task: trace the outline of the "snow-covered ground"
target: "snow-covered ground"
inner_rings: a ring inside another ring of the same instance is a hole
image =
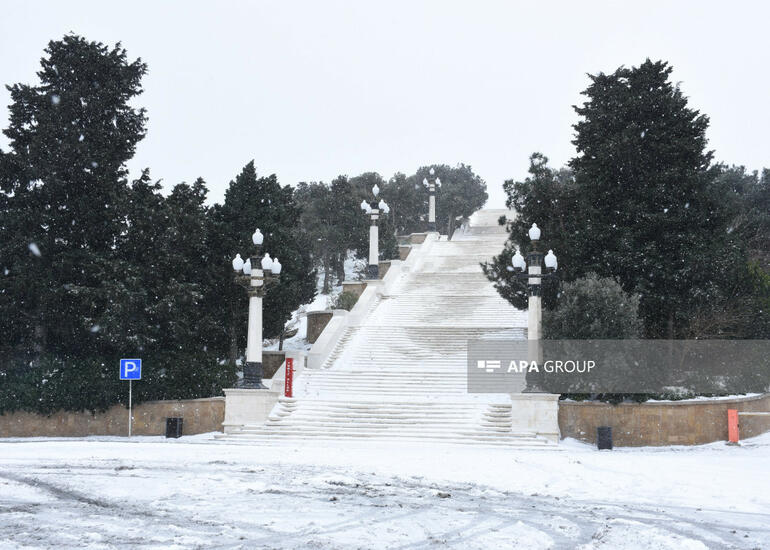
[[[540,548],[623,549],[770,548],[770,433],[733,448],[722,443],[696,447],[621,449],[600,452],[574,441],[563,442],[559,450],[513,450],[495,447],[321,442],[259,446],[214,442],[210,434],[169,441],[158,437],[0,440],[0,548],[443,548]]]

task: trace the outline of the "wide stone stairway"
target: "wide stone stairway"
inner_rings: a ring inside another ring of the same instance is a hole
[[[281,397],[263,425],[245,425],[228,432],[227,439],[345,439],[411,440],[544,447],[552,447],[558,439],[555,396],[544,399],[534,395],[474,394],[467,393],[467,340],[483,338],[526,339],[526,312],[518,310],[502,299],[484,275],[479,264],[501,252],[507,235],[497,220],[506,210],[482,210],[471,217],[469,225],[458,230],[451,240],[432,232],[422,244],[414,245],[407,260],[392,268],[383,281],[370,286],[331,343],[317,343],[328,348],[316,365],[311,363],[296,377],[294,398]],[[336,330],[328,325],[324,332]]]

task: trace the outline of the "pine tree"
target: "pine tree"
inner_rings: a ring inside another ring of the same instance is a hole
[[[408,177],[404,174],[399,172],[394,175],[383,188],[382,193],[384,199],[389,205],[391,210],[389,217],[397,235],[407,235],[413,233],[425,232],[428,214],[428,190],[422,183],[421,179],[417,182],[417,176]]]
[[[506,184],[510,206],[518,210],[518,219],[512,225],[507,255],[515,243],[527,249],[526,228],[534,222],[542,228],[546,245],[560,255],[560,277],[570,282],[590,272],[619,281],[625,292],[641,295],[640,310],[647,338],[677,338],[687,336],[692,317],[698,309],[721,296],[736,277],[736,269],[745,271],[745,245],[729,230],[735,214],[733,202],[716,166],[711,165],[712,153],[706,149],[707,117],[689,108],[681,91],[670,82],[671,67],[665,63],[647,61],[636,68],[621,68],[613,73],[590,76],[592,82],[584,92],[588,100],[575,110],[581,118],[575,126],[577,156],[570,161],[571,174],[561,174],[547,167],[543,156],[533,156],[529,178],[524,182]],[[488,270],[489,277],[505,282],[506,260],[502,255]]]
[[[420,167],[415,174],[407,179],[414,186],[422,186],[423,179],[432,177],[429,173],[430,169],[434,168],[435,176],[441,180],[441,187],[436,190],[436,221],[437,227],[442,233],[446,232],[450,239],[458,225],[458,221],[468,217],[486,203],[488,197],[485,181],[479,176],[475,174],[470,166],[460,163],[455,168],[442,164]],[[427,216],[427,197],[424,207]]]
[[[120,43],[113,48],[69,34],[61,40],[50,42],[42,59],[38,85],[17,84],[9,87],[11,99],[9,127],[4,132],[10,143],[10,151],[3,154],[0,163],[0,188],[3,192],[4,219],[0,231],[0,256],[9,274],[0,279],[0,294],[14,298],[1,303],[0,317],[23,320],[12,333],[13,340],[3,346],[39,366],[52,365],[47,373],[72,381],[73,386],[64,388],[73,407],[88,405],[90,392],[111,398],[110,382],[100,382],[106,365],[114,371],[113,357],[99,349],[99,318],[125,295],[116,246],[124,229],[127,192],[125,163],[133,156],[136,144],[144,135],[145,111],[131,106],[133,98],[141,93],[141,79],[147,68],[140,60],[130,61]],[[94,381],[89,387],[81,384],[86,378]],[[55,385],[54,378],[48,377],[50,388]]]
[[[332,282],[332,257],[336,252],[332,247],[333,236],[336,232],[335,223],[336,209],[330,188],[322,182],[301,182],[297,187],[295,194],[301,211],[300,222],[303,233],[308,237],[311,255],[315,266],[320,269],[323,277],[322,292],[326,294],[330,293]]]
[[[708,299],[716,275],[715,264],[734,244],[727,232],[730,213],[722,204],[715,170],[711,165],[712,153],[706,149],[708,117],[687,106],[687,100],[678,87],[670,82],[671,67],[667,63],[647,61],[636,68],[621,68],[612,74],[591,76],[591,85],[584,91],[588,101],[575,109],[581,119],[575,126],[576,136],[574,141],[578,154],[569,164],[576,174],[587,208],[584,213],[583,242],[592,245],[583,247],[582,270],[594,269],[601,275],[615,276],[626,291],[639,293],[643,296],[640,308],[649,336],[674,338],[686,323],[687,313],[698,301]]]

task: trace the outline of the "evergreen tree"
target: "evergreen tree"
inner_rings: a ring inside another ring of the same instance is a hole
[[[582,119],[575,125],[577,156],[569,163],[575,177],[548,169],[544,157],[534,156],[527,181],[507,184],[509,206],[518,209],[518,219],[513,224],[507,255],[515,243],[527,247],[526,228],[534,222],[542,228],[546,245],[559,255],[561,278],[570,281],[591,272],[617,280],[626,292],[641,295],[640,310],[647,338],[676,338],[687,336],[693,312],[722,295],[735,278],[745,276],[745,246],[730,229],[735,213],[733,200],[724,198],[730,193],[715,166],[711,166],[712,153],[706,150],[707,117],[689,108],[681,91],[669,81],[671,69],[666,63],[647,61],[637,68],[619,68],[615,73],[591,76],[591,84],[584,92],[588,100],[576,110]],[[503,280],[504,256],[487,268],[490,278]]]
[[[426,228],[428,213],[428,200],[429,194],[427,188],[422,184],[422,180],[417,181],[417,176],[408,177],[404,174],[399,172],[394,175],[383,188],[382,195],[390,207],[390,214],[388,215],[396,234],[401,235],[424,232]]]
[[[575,126],[576,136],[574,141],[578,154],[570,163],[576,174],[586,207],[582,229],[582,270],[595,270],[601,275],[617,277],[626,291],[642,294],[641,309],[649,336],[676,338],[687,321],[687,313],[697,303],[709,298],[720,269],[730,269],[719,260],[734,256],[730,248],[736,246],[727,232],[731,214],[721,201],[722,191],[716,183],[716,171],[711,165],[712,153],[706,149],[708,117],[688,107],[687,100],[679,89],[670,82],[671,67],[667,63],[647,61],[636,68],[620,68],[612,74],[591,76],[591,83],[584,93],[589,100],[575,109],[581,119]]]
[[[332,282],[332,256],[334,252],[332,244],[336,231],[335,222],[336,209],[329,186],[323,183],[313,182],[309,183],[301,182],[297,187],[296,193],[297,201],[301,210],[300,224],[303,232],[309,239],[310,249],[314,265],[321,270],[323,275],[322,292],[326,294],[330,293]]]
[[[437,229],[447,234],[450,240],[460,220],[468,217],[485,204],[488,197],[485,181],[479,176],[475,174],[470,166],[461,163],[453,168],[447,165],[442,164],[420,167],[415,174],[408,179],[413,186],[422,186],[423,179],[431,177],[429,171],[433,167],[436,177],[441,179],[441,187],[436,190],[436,219]],[[428,210],[426,197],[424,207],[426,215]],[[396,206],[402,206],[397,201]]]
[[[525,257],[532,246],[527,234],[533,220],[542,229],[543,245],[559,254],[559,277],[571,280],[574,265],[578,260],[575,252],[580,244],[572,228],[572,219],[583,207],[582,197],[577,188],[572,171],[568,169],[554,170],[548,166],[548,158],[538,152],[530,156],[529,176],[523,181],[508,180],[503,184],[507,197],[506,206],[520,214],[511,220],[500,220],[509,229],[510,237],[503,252],[492,261],[482,266],[487,276],[493,281],[499,293],[519,309],[527,309],[528,291],[526,281],[515,274],[511,264],[511,259],[517,247]],[[546,309],[555,307],[558,285],[551,278],[542,281],[542,298]]]
[[[302,209],[302,229],[313,241],[313,261],[323,272],[322,293],[330,293],[334,278],[340,284],[345,278],[344,263],[351,251],[357,258],[368,259],[370,218],[360,208],[361,201],[365,200],[370,203],[374,200],[371,189],[375,184],[382,189],[387,189],[387,184],[378,173],[368,172],[352,178],[340,175],[329,184],[322,183],[299,183],[297,190],[297,197]],[[395,230],[389,213],[379,217],[379,245],[380,259],[389,259],[396,258],[398,253]]]
[[[9,127],[5,131],[11,150],[0,155],[0,185],[4,218],[0,228],[0,252],[7,275],[0,279],[0,295],[13,298],[0,301],[0,316],[15,324],[1,350],[31,363],[52,388],[57,377],[70,380],[73,384],[63,388],[72,407],[85,406],[115,396],[104,376],[106,367],[114,374],[115,357],[100,348],[100,320],[116,302],[123,300],[125,289],[116,245],[125,229],[124,211],[127,195],[125,162],[133,156],[136,144],[144,135],[145,111],[131,106],[132,100],[141,93],[141,79],[147,68],[140,60],[130,61],[119,44],[113,48],[69,34],[61,40],[50,42],[42,59],[38,85],[17,84],[9,87],[11,99]]]

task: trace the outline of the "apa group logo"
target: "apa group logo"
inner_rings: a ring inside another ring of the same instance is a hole
[[[477,360],[477,369],[483,370],[487,373],[492,373],[506,367],[505,373],[512,373],[541,372],[541,368],[546,373],[564,373],[568,374],[577,373],[590,373],[596,366],[596,361],[590,360],[579,361],[571,360],[547,360],[541,366],[536,361],[516,360],[508,361],[506,366],[505,361],[497,360]]]
[[[499,360],[477,360],[477,368],[485,370],[485,372],[489,373],[493,373],[497,370],[502,368],[502,362]]]

